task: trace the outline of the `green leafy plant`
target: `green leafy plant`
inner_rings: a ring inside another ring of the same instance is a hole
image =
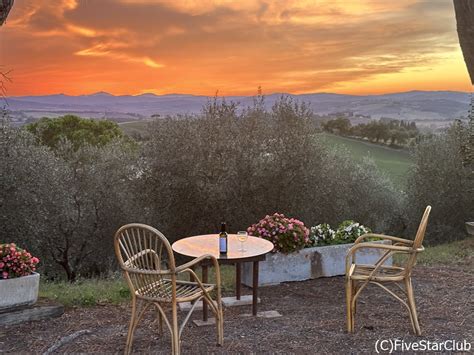
[[[310,232],[309,241],[307,247],[327,245],[333,244],[335,239],[336,233],[327,223],[322,223],[324,224],[319,224],[315,226],[311,227]]]
[[[333,244],[353,243],[359,236],[371,232],[370,228],[364,226],[352,220],[346,220],[341,223],[338,228],[335,235],[335,239],[336,243]]]

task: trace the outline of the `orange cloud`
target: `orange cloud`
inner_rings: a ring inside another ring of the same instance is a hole
[[[58,0],[53,2],[45,0],[16,1],[6,25],[1,28],[0,63],[11,69],[13,82],[8,87],[8,95],[59,93],[82,94],[104,90],[117,94],[135,94],[147,91],[159,93],[189,93],[211,95],[218,91],[225,95],[254,94],[257,86],[262,86],[265,92],[283,92],[300,93],[324,91],[351,93],[376,93],[417,89],[469,90],[471,86],[460,52],[455,26],[454,10],[451,1],[402,0],[398,1],[363,0],[359,1],[335,0],[181,0]]]

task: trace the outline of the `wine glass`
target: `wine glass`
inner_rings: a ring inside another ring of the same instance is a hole
[[[244,242],[247,240],[248,236],[247,232],[245,231],[240,231],[236,234],[238,235],[238,239],[241,243],[241,247],[239,251],[244,252],[247,250],[245,249],[244,248]]]

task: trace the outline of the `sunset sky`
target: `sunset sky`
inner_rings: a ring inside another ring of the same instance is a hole
[[[369,94],[415,90],[472,90],[458,41],[452,0],[346,0],[342,1],[249,0],[16,0],[6,24],[0,28],[0,64],[3,70],[11,70],[12,83],[7,84],[8,96],[61,93],[76,95],[105,91],[115,94],[139,94],[149,92],[157,94],[178,93],[212,95],[218,90],[220,95],[252,95],[260,85],[264,93],[284,92],[291,93],[328,92],[358,94]]]

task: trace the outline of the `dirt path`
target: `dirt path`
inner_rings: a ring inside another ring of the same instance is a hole
[[[362,295],[356,320],[356,333],[350,336],[345,331],[344,279],[340,277],[320,279],[262,288],[260,294],[262,302],[259,310],[276,310],[284,316],[279,318],[267,319],[241,316],[251,311],[249,306],[225,309],[225,343],[223,347],[216,347],[214,327],[197,327],[192,324],[188,325],[183,334],[182,353],[187,354],[254,352],[263,353],[373,353],[377,339],[400,338],[406,342],[423,339],[438,341],[453,339],[461,341],[465,339],[474,344],[474,278],[471,272],[462,267],[416,267],[414,277],[415,293],[423,335],[420,339],[412,335],[410,323],[405,308],[373,285]],[[78,337],[73,341],[59,348],[57,352],[118,353],[123,352],[130,311],[128,305],[70,309],[60,318],[51,320],[0,328],[0,352],[32,352],[37,353],[45,351],[59,339],[80,330],[88,329],[92,332]],[[167,354],[170,350],[170,341],[168,333],[159,338],[150,313],[136,332],[134,352]],[[193,318],[198,318],[202,315],[197,311]]]

